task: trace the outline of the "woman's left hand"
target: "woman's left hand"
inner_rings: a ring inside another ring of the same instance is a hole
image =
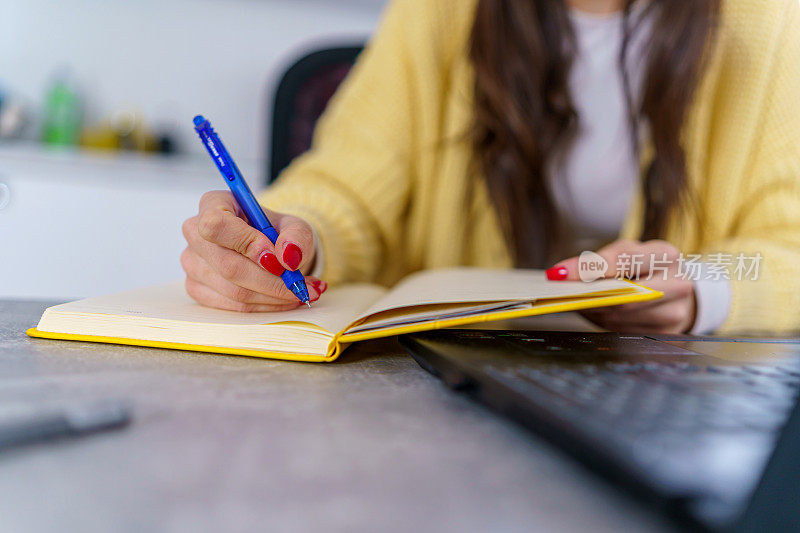
[[[656,301],[627,304],[583,311],[582,315],[602,328],[618,332],[675,334],[688,332],[695,323],[696,303],[693,283],[680,273],[680,251],[668,242],[656,240],[644,242],[619,240],[595,252],[607,262],[606,272],[598,274],[600,278],[623,277],[641,282],[646,286],[664,293],[664,297]],[[580,281],[580,257],[573,257],[559,263],[547,271],[548,279]]]

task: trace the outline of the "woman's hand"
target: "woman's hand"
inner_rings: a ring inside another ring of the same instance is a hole
[[[664,297],[656,301],[627,304],[584,311],[583,316],[605,329],[622,332],[671,334],[688,332],[695,323],[696,303],[693,283],[681,274],[679,261],[680,251],[668,242],[654,240],[645,242],[631,241],[617,241],[597,251],[607,264],[606,272],[599,277],[613,278],[621,275],[627,278],[640,281],[646,286],[664,293]],[[559,263],[547,271],[548,278],[580,281],[579,257],[574,257]]]
[[[274,246],[265,235],[248,225],[232,194],[226,191],[213,191],[202,195],[198,215],[185,220],[182,229],[188,245],[181,255],[181,263],[186,275],[186,291],[199,304],[222,309],[245,312],[277,311],[294,309],[301,304],[294,294],[286,288],[280,276],[284,269],[307,271],[313,265],[315,249],[312,228],[300,218],[267,211],[267,216],[280,235]],[[315,301],[328,286],[325,282],[313,277],[306,277],[307,287],[311,301]]]

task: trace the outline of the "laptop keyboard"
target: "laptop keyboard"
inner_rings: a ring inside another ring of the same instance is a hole
[[[743,340],[689,340],[684,337],[655,338],[608,333],[510,332],[479,330],[444,330],[413,335],[407,347],[421,365],[437,375],[451,387],[474,392],[479,399],[569,449],[592,466],[613,464],[615,471],[621,467],[670,498],[698,497],[721,513],[737,511],[756,485],[779,431],[788,419],[800,389],[800,343],[787,341],[761,342]],[[756,360],[761,364],[738,363]]]
[[[746,429],[775,430],[784,421],[792,404],[793,391],[800,386],[800,379],[788,372],[777,372],[755,378],[748,371],[734,372],[708,367],[704,370],[689,364],[642,365],[609,365],[605,368],[590,366],[578,369],[552,368],[500,368],[489,366],[485,369],[489,375],[511,384],[512,388],[523,393],[531,393],[533,388],[557,395],[562,402],[580,407],[637,431],[685,431],[694,433],[698,431]],[[692,384],[714,384],[716,389],[730,389],[731,380],[736,380],[736,395],[718,390],[697,390]]]
[[[777,431],[786,419],[800,387],[800,365],[793,361],[782,361],[782,365],[700,365],[685,361],[646,362],[602,360],[598,363],[593,363],[582,357],[553,358],[553,364],[541,364],[542,353],[570,352],[561,343],[531,342],[527,337],[501,337],[501,341],[536,356],[534,364],[485,363],[483,371],[521,394],[549,395],[548,401],[556,401],[564,407],[585,411],[598,421],[636,433],[698,433],[726,431]]]

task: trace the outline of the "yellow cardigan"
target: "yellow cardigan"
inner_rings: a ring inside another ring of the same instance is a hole
[[[414,270],[459,265],[511,267],[511,259],[482,180],[470,180],[471,147],[465,136],[472,120],[472,72],[467,51],[476,0],[395,0],[385,13],[380,27],[319,123],[312,150],[295,161],[260,199],[270,209],[295,214],[308,220],[318,232],[325,259],[324,278],[330,282],[373,281],[389,285]],[[680,209],[664,237],[685,253],[762,254],[758,281],[732,279],[732,308],[720,332],[760,331],[785,334],[800,331],[800,10],[797,0],[723,0],[722,21],[718,40],[683,132],[690,182],[702,223],[698,225],[692,209]],[[620,237],[636,239],[642,223],[642,198],[637,194]]]

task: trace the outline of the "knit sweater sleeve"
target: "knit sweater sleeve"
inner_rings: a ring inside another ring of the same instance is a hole
[[[420,111],[418,107],[421,95],[434,92],[427,84],[441,77],[440,67],[443,38],[438,20],[443,2],[426,0],[395,0],[388,6],[376,33],[335,95],[317,125],[311,150],[294,161],[271,187],[258,198],[269,209],[299,216],[309,222],[317,232],[325,260],[322,275],[329,283],[374,280],[385,260],[385,249],[402,245],[402,220],[408,206],[415,146]]]
[[[709,254],[731,254],[734,262],[730,267],[732,293],[731,312],[719,332],[767,332],[787,334],[800,331],[800,212],[800,95],[800,7],[796,1],[785,1],[787,11],[774,54],[775,59],[770,78],[770,88],[760,122],[759,140],[753,160],[745,200],[738,215],[735,236],[708,245],[704,251]],[[741,253],[747,257],[746,268],[741,268],[736,259]]]

